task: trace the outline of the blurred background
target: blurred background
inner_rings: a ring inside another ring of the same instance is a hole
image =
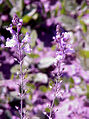
[[[71,36],[72,45],[75,50],[74,54],[66,56],[65,64],[65,68],[62,75],[61,79],[64,82],[57,88],[59,89],[58,94],[54,101],[54,107],[52,113],[52,119],[89,119],[89,1],[87,0],[0,0],[0,119],[20,119],[19,111],[20,109],[20,99],[18,95],[20,89],[18,84],[19,82],[19,78],[18,74],[20,68],[18,62],[14,59],[16,58],[15,49],[7,48],[5,47],[6,39],[11,37],[10,31],[5,30],[10,24],[15,13],[23,20],[23,25],[21,31],[24,36],[27,31],[30,35],[31,39],[31,44],[32,52],[25,55],[23,63],[23,73],[27,69],[25,76],[27,80],[25,84],[26,95],[24,97],[23,112],[25,116],[24,119],[49,119],[47,115],[49,115],[50,110],[50,106],[54,98],[55,89],[53,88],[55,83],[56,78],[56,69],[54,66],[54,60],[56,52],[56,45],[53,44],[53,38],[56,34],[56,27],[58,23],[60,26],[60,33],[65,32],[70,32]],[[55,74],[54,76],[52,71],[54,70]]]

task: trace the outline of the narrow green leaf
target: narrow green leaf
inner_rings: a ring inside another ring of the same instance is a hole
[[[79,55],[80,53],[80,56],[87,58],[89,58],[89,51],[85,50],[80,50]]]
[[[87,25],[83,22],[85,21],[80,20],[80,24],[82,25],[82,30],[85,32],[87,32]]]
[[[32,53],[28,55],[31,57],[29,58],[39,58],[39,55],[37,54]]]
[[[32,18],[32,16],[24,15],[26,16],[22,17],[23,21],[23,23],[28,23]]]
[[[11,8],[13,8],[13,7],[10,1],[8,0],[6,0],[6,4]]]
[[[46,91],[48,90],[46,86],[40,86],[39,88],[42,92],[46,93],[44,92],[48,92]]]

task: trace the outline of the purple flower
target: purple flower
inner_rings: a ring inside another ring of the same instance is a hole
[[[27,53],[31,53],[31,49],[32,50],[29,44],[28,43],[24,45],[26,46],[23,47],[24,52]]]
[[[31,37],[30,39],[29,34],[28,31],[22,41],[22,43],[30,43]]]
[[[75,52],[73,48],[72,47],[71,32],[63,32],[61,35],[59,32],[59,24],[56,28],[57,34],[56,32],[56,37],[53,37],[54,41],[56,45],[56,57],[54,61],[54,65],[56,66],[57,70],[57,74],[60,75],[61,75],[62,71],[64,70],[65,66],[64,64],[66,55],[70,55]]]
[[[12,23],[8,28],[6,28],[7,31],[11,31],[10,32],[13,36],[15,33],[15,32],[12,27]]]
[[[17,26],[18,22],[19,24],[19,19],[17,15],[15,14],[12,20],[12,24],[16,26]]]
[[[18,43],[17,39],[15,35],[13,35],[12,39],[7,38],[6,45],[6,47],[15,47]]]
[[[17,44],[18,49],[20,45],[21,49],[19,50],[22,50],[26,53],[30,53],[31,51],[30,45],[29,45],[31,38],[29,37],[29,33],[27,32],[25,36],[21,41],[20,36],[21,35],[20,32],[22,26],[23,20],[18,18],[17,14],[16,16],[15,14],[12,21],[12,25],[11,23],[10,27],[6,28],[6,30],[10,31],[11,35],[12,33],[12,39],[7,38],[6,45],[6,47],[15,47]],[[13,29],[13,25],[16,26],[17,30],[17,34]]]
[[[23,20],[21,19],[19,19],[19,23],[17,25],[17,32],[20,32],[23,22]]]

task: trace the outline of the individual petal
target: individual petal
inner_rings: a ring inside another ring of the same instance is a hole
[[[12,27],[12,25],[9,27],[5,29],[8,31],[10,31],[11,34],[15,34],[15,32]]]
[[[65,32],[64,35],[64,39],[70,39],[70,32]]]
[[[29,44],[25,44],[25,46],[23,48],[25,52],[26,53],[30,53],[32,49],[31,48]]]
[[[22,43],[30,43],[31,37],[30,39],[29,34],[28,31],[22,41]]]

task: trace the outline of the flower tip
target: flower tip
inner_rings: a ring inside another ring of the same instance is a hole
[[[21,19],[19,19],[19,22],[23,23],[23,20]]]

